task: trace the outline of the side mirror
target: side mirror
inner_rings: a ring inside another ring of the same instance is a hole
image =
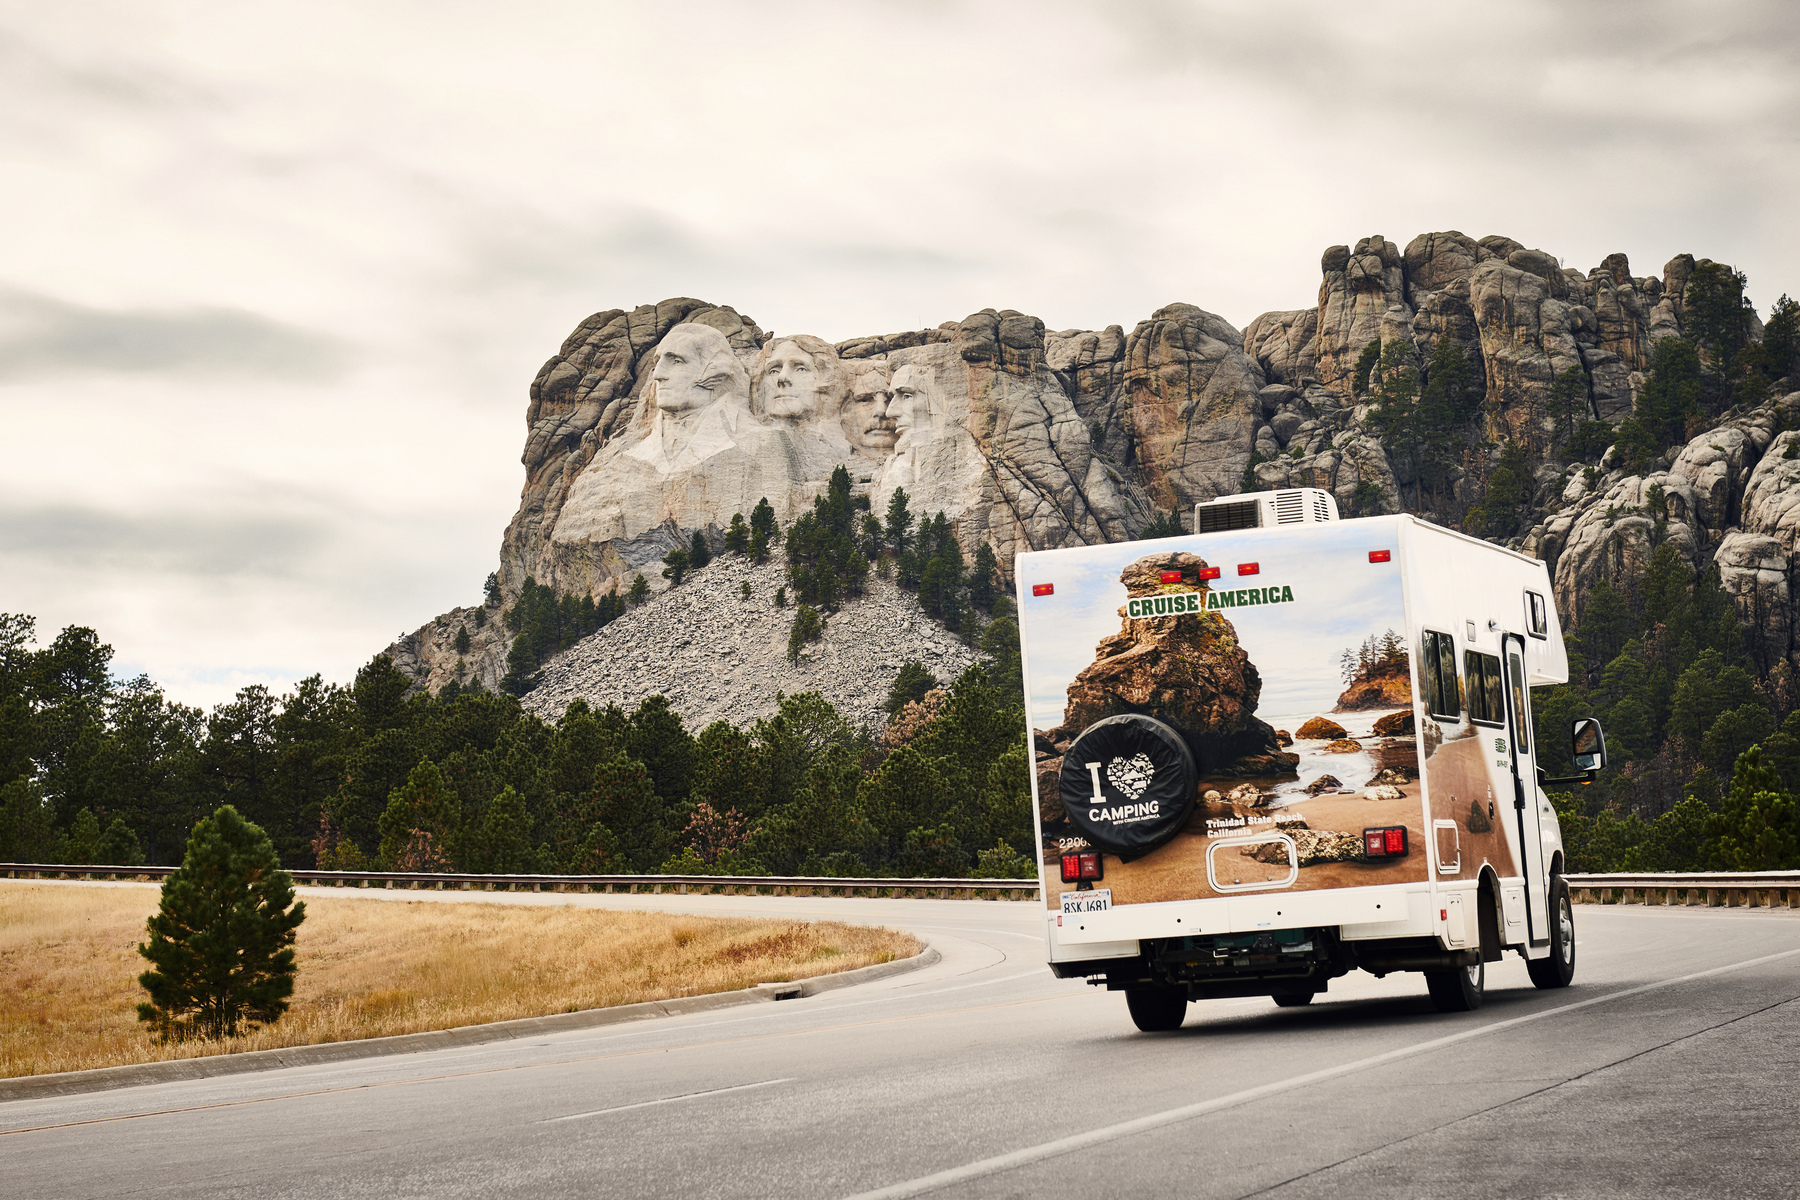
[[[1605,767],[1607,758],[1603,731],[1600,722],[1594,718],[1585,718],[1573,722],[1571,732],[1572,756],[1578,769],[1589,772],[1598,771]]]

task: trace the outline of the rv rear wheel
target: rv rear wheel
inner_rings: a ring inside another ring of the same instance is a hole
[[[1426,971],[1425,975],[1431,999],[1437,1010],[1445,1013],[1472,1011],[1480,1007],[1484,991],[1485,964],[1479,960],[1469,967],[1438,971]]]
[[[1550,893],[1550,953],[1546,958],[1527,961],[1528,973],[1535,986],[1542,989],[1567,987],[1572,980],[1575,964],[1575,944],[1571,902],[1566,882],[1559,876],[1553,878]]]
[[[1180,986],[1146,986],[1127,987],[1126,1000],[1132,1020],[1138,1029],[1145,1032],[1168,1031],[1180,1028],[1184,1021],[1188,1001],[1186,989]]]
[[[1308,1005],[1313,1001],[1315,993],[1309,992],[1301,993],[1276,993],[1272,997],[1276,1005],[1282,1007],[1298,1007]]]

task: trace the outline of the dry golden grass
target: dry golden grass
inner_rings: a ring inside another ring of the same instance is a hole
[[[839,924],[715,918],[569,907],[307,897],[307,919],[298,931],[296,989],[289,1012],[274,1025],[233,1041],[159,1045],[136,1019],[135,1005],[146,998],[135,977],[149,966],[135,951],[160,894],[152,887],[95,887],[0,881],[0,1078],[408,1033],[743,988],[763,981],[789,981],[907,957],[920,949],[914,937],[890,930]]]

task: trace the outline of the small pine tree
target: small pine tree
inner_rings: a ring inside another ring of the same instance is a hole
[[[488,607],[497,607],[503,602],[503,595],[497,572],[490,572],[484,582],[484,605]]]
[[[471,639],[466,625],[461,625],[454,640],[454,648],[459,655],[467,655],[471,645]]]
[[[1765,369],[1770,378],[1778,380],[1787,377],[1794,370],[1796,358],[1800,358],[1800,305],[1784,294],[1774,303],[1769,321],[1765,327],[1763,343]]]
[[[801,604],[797,610],[795,619],[791,628],[788,644],[788,656],[791,661],[797,661],[800,651],[807,643],[819,640],[823,634],[823,624],[817,610],[806,604]]]
[[[909,703],[923,700],[927,693],[938,686],[939,681],[919,660],[909,660],[902,665],[889,691],[884,708],[890,717],[896,714]]]
[[[787,594],[785,586],[777,588],[774,597],[774,606],[779,609],[785,609],[787,602]]]
[[[126,823],[122,817],[115,817],[100,838],[97,855],[97,862],[102,865],[125,866],[141,865],[145,860],[137,835]]]
[[[775,512],[765,496],[760,499],[753,510],[749,524],[753,536],[760,535],[765,544],[773,541],[777,534]]]
[[[649,586],[644,575],[640,572],[635,577],[626,597],[634,608],[640,606],[648,599]]]
[[[710,563],[712,556],[710,545],[703,531],[695,530],[691,535],[688,553],[690,568],[696,570],[702,568]]]
[[[910,529],[914,518],[908,507],[908,497],[904,490],[897,487],[888,504],[886,516],[886,536],[889,546],[897,553],[906,549],[910,539]]]
[[[743,555],[748,551],[752,534],[741,513],[734,513],[724,538],[724,547],[727,552]]]
[[[998,566],[997,557],[991,545],[984,541],[977,548],[968,581],[969,602],[975,607],[985,612],[990,609],[997,594],[997,576]]]
[[[305,904],[295,901],[291,876],[280,869],[273,844],[261,827],[246,821],[228,804],[196,824],[180,867],[164,881],[158,912],[147,920],[148,940],[137,951],[154,966],[138,978],[151,1000],[138,1005],[139,1020],[152,1026],[163,1040],[233,1037],[278,1019],[287,1010],[294,986],[296,930],[305,918]]]
[[[679,586],[691,564],[690,557],[686,549],[678,547],[668,552],[662,560],[665,564],[662,575],[671,581],[671,586]]]

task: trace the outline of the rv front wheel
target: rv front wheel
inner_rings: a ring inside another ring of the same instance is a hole
[[[1546,958],[1527,962],[1529,976],[1536,987],[1546,989],[1566,987],[1572,981],[1575,963],[1575,943],[1571,903],[1567,883],[1560,876],[1553,878],[1550,892],[1552,912],[1550,926],[1551,952]]]
[[[1484,991],[1485,964],[1479,960],[1469,967],[1425,972],[1430,997],[1437,1010],[1445,1013],[1472,1011],[1480,1007]]]
[[[1139,986],[1126,988],[1126,1000],[1132,1020],[1138,1029],[1145,1032],[1169,1031],[1180,1028],[1184,1021],[1188,1000],[1185,987],[1176,986]]]

